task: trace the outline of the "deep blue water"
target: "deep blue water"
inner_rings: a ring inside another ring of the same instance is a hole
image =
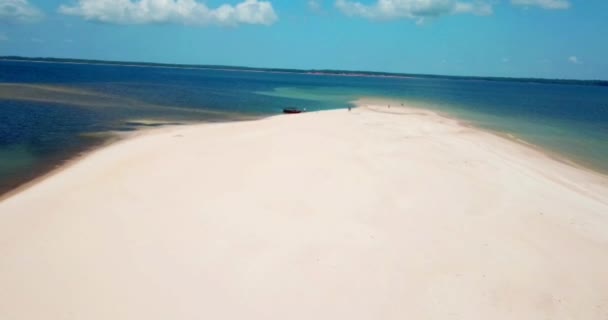
[[[104,132],[136,129],[140,120],[195,121],[223,121],[236,119],[242,116],[261,116],[279,113],[284,106],[303,106],[310,110],[345,108],[354,99],[365,96],[374,96],[400,99],[408,103],[445,112],[484,128],[510,134],[600,171],[608,172],[608,87],[499,81],[459,80],[420,78],[392,78],[350,77],[172,68],[0,61],[0,193],[28,180],[82,151],[105,140]]]

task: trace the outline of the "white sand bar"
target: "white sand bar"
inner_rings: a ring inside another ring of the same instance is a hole
[[[95,152],[58,173],[0,203],[0,319],[156,320],[209,319],[316,319],[349,320],[419,319],[542,320],[547,319],[608,320],[608,185],[606,177],[558,162],[535,150],[426,111],[383,106],[274,117],[258,121],[196,125],[162,129],[120,142]]]

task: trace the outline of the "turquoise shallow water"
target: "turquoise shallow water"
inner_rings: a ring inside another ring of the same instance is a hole
[[[561,84],[428,78],[398,78],[329,76],[297,74],[102,65],[21,62],[0,61],[0,194],[50,169],[107,138],[105,132],[134,130],[142,126],[142,120],[183,121],[231,121],[245,116],[256,117],[277,114],[285,106],[300,106],[312,111],[347,107],[350,101],[363,97],[383,97],[402,100],[408,104],[440,111],[462,119],[482,128],[509,134],[602,172],[608,172],[608,87]]]

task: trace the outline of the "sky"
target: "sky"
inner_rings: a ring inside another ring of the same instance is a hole
[[[528,77],[570,79],[595,79],[608,80],[608,1],[604,0],[233,0],[0,0],[0,55],[9,55],[189,64],[200,64],[309,69],[330,69],[473,76]]]

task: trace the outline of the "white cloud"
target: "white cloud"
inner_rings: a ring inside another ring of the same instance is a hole
[[[0,0],[0,21],[12,23],[24,23],[35,22],[39,20],[43,17],[43,13],[39,9],[32,5],[26,0]]]
[[[568,9],[570,6],[570,2],[567,0],[511,0],[512,5],[527,6],[535,6],[540,7],[546,9]]]
[[[336,7],[346,15],[363,17],[365,18],[383,20],[404,18],[415,19],[419,22],[424,18],[433,17],[437,17],[449,14],[465,14],[488,15],[492,14],[493,10],[491,5],[483,1],[472,1],[467,2],[452,0],[377,0],[373,5],[362,4],[361,2],[345,0],[336,0]]]
[[[127,0],[78,0],[74,6],[60,5],[59,12],[68,15],[79,16],[87,20],[109,23],[128,24],[171,23],[178,23],[190,25],[207,25],[211,24],[231,26],[242,24],[255,24],[270,25],[279,20],[270,1],[246,0],[235,5],[225,4],[213,9],[209,8],[204,4],[193,0],[141,0],[137,1]]]
[[[570,56],[568,59],[568,61],[574,64],[581,64],[583,63],[578,57],[574,56]]]
[[[319,0],[309,0],[307,3],[310,10],[314,12],[320,12],[322,9],[322,5]]]

